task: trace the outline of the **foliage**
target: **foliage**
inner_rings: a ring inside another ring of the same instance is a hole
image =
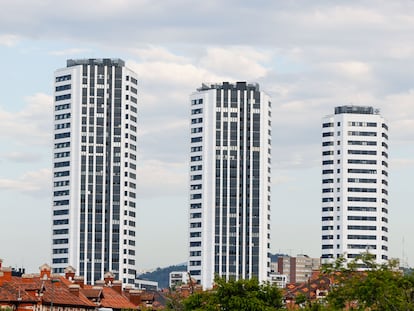
[[[414,310],[414,302],[413,298],[414,290],[414,278],[411,276],[404,276],[401,272],[396,269],[396,262],[392,261],[382,265],[377,265],[372,255],[368,253],[364,253],[346,266],[344,258],[339,258],[334,264],[324,267],[324,272],[330,274],[334,281],[332,288],[327,297],[328,305],[335,310],[340,310],[346,308],[353,310]]]
[[[269,284],[260,284],[256,279],[244,280],[231,280],[227,281],[222,278],[216,278],[214,289],[193,294],[182,302],[182,308],[173,309],[170,304],[169,310],[200,311],[225,310],[230,311],[234,310],[259,311],[268,311],[277,310],[282,307],[282,295],[280,289]]]

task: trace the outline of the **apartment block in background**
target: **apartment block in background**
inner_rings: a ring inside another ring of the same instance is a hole
[[[367,106],[340,106],[335,108],[334,113],[324,118],[322,124],[322,258],[323,262],[330,262],[343,254],[347,260],[351,260],[363,252],[368,252],[374,255],[377,263],[384,263],[388,258],[388,125],[377,109]]]
[[[269,268],[270,228],[271,146],[271,104],[270,97],[260,90],[259,85],[242,82],[234,83],[225,82],[218,84],[204,84],[191,95],[190,158],[190,197],[189,220],[189,251],[188,268],[191,276],[205,288],[212,288],[215,275],[226,278],[247,279],[254,277],[262,281],[268,280]]]
[[[119,59],[82,59],[67,61],[67,66],[54,72],[54,130],[53,175],[52,242],[52,263],[53,273],[64,273],[64,268],[69,265],[74,267],[77,274],[83,277],[88,284],[93,284],[95,280],[103,279],[104,273],[110,271],[124,283],[134,285],[136,266],[136,208],[137,122],[137,75]]]

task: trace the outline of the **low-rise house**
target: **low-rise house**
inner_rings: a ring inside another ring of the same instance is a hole
[[[113,273],[106,273],[104,280],[96,282],[94,286],[85,284],[83,278],[75,276],[75,270],[71,267],[67,267],[64,275],[51,274],[51,267],[45,264],[40,267],[40,273],[36,274],[24,274],[20,276],[13,276],[11,268],[3,267],[0,259],[0,309],[5,308],[9,308],[15,311],[25,311],[29,310],[38,311],[86,311],[105,310],[112,311],[149,309],[156,310],[160,310],[164,308],[166,303],[165,298],[162,294],[156,291],[137,290],[129,288],[123,289],[121,281],[114,279]]]

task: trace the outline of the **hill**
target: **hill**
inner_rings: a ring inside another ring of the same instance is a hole
[[[158,283],[159,289],[164,288],[168,288],[169,286],[169,273],[173,271],[187,271],[187,266],[183,264],[184,265],[174,265],[162,268],[159,267],[155,270],[151,272],[144,273],[138,276],[139,280],[140,279],[159,282]]]

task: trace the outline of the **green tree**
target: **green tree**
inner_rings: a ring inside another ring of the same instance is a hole
[[[397,262],[391,261],[383,265],[377,265],[372,255],[366,252],[345,266],[345,259],[341,258],[331,266],[324,267],[325,273],[329,273],[335,281],[327,298],[329,306],[336,310],[340,310],[346,307],[356,310],[371,310],[386,311],[414,310],[413,292],[414,286],[414,280],[412,276],[405,276],[400,271],[396,269]],[[364,269],[358,271],[362,266]]]
[[[222,278],[216,278],[214,289],[193,294],[182,302],[183,311],[211,311],[216,310],[237,311],[241,310],[252,311],[266,311],[279,310],[282,306],[282,293],[278,287],[268,284],[259,284],[258,279],[242,280],[231,280],[227,281]]]

